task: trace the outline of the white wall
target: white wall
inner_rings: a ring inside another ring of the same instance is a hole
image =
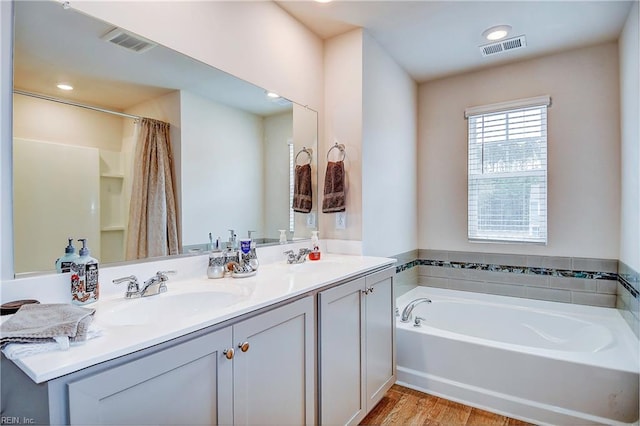
[[[353,240],[362,240],[362,127],[363,107],[362,103],[363,83],[363,30],[357,29],[325,41],[325,60],[324,64],[325,86],[325,107],[326,115],[324,125],[325,138],[319,144],[319,171],[318,175],[319,211],[321,212],[322,199],[327,157],[327,152],[336,140],[346,146],[345,170],[346,174],[346,209],[347,225],[345,230],[335,230],[335,214],[320,214],[320,226],[323,238]],[[334,149],[329,160],[334,161],[338,158]]]
[[[365,32],[363,50],[363,84],[362,185],[362,225],[363,255],[391,256],[417,248],[417,122],[417,85],[412,79],[388,54],[374,39]]]
[[[71,7],[150,39],[264,88],[274,91],[287,98],[320,111],[322,106],[323,67],[322,62],[323,41],[273,2],[256,1],[107,1],[78,0],[71,2]]]
[[[639,4],[635,1],[619,40],[621,111],[621,173],[622,177],[621,188],[620,260],[635,270],[640,271],[640,123],[639,119],[640,115],[640,87],[639,83],[640,69],[639,53],[640,49],[640,42],[639,23],[640,19]]]
[[[259,233],[254,235],[258,237],[279,238],[279,229],[289,229],[289,148],[288,143],[293,137],[293,115],[292,110],[284,113],[274,115],[264,118],[264,178],[261,183],[261,188],[264,194],[263,205],[264,216]],[[241,236],[246,237],[244,231]]]
[[[263,169],[263,119],[259,116],[212,102],[196,95],[183,91],[181,95],[182,181],[182,237],[184,246],[208,242],[208,233],[212,231],[214,239],[219,236],[226,242],[229,229],[234,229],[239,238],[245,238],[247,230],[261,231],[264,204],[262,187]]]
[[[419,86],[418,175],[419,248],[431,249],[604,258],[618,259],[620,215],[620,155],[618,50],[616,42],[590,47],[428,82]],[[552,97],[552,105],[548,112],[548,246],[522,245],[472,244],[467,241],[467,157],[467,123],[462,116],[465,107],[535,96],[546,94]]]
[[[13,137],[98,148],[113,151],[120,151],[122,139],[121,137],[123,124],[121,117],[63,104],[22,95],[14,95],[13,110],[14,115],[13,126]]]

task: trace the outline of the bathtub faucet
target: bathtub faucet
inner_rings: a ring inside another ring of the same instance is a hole
[[[431,300],[427,298],[419,298],[410,302],[404,309],[401,315],[401,322],[409,322],[411,318],[412,310],[413,312],[414,307],[422,303],[431,303]]]

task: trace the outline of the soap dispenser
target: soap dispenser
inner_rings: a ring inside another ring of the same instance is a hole
[[[71,285],[72,301],[74,304],[81,305],[92,303],[97,301],[99,297],[99,264],[98,260],[90,256],[90,251],[86,244],[86,239],[77,239],[82,242],[82,247],[79,252],[79,256],[71,267]]]
[[[75,250],[75,248],[72,244],[73,239],[69,237],[68,241],[68,245],[65,249],[65,255],[57,259],[55,263],[57,273],[63,273],[70,272],[72,264],[78,259],[78,255]]]
[[[282,244],[286,244],[287,242],[286,230],[280,229],[279,232],[280,234],[279,239],[279,243]]]

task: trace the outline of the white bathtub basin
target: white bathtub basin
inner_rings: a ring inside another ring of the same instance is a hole
[[[458,334],[511,344],[543,349],[586,352],[596,352],[604,349],[613,344],[613,336],[610,330],[599,324],[567,315],[533,308],[503,305],[489,302],[471,301],[460,299],[456,300],[436,299],[432,303],[417,306],[414,311],[418,316],[424,317],[423,326],[436,328]]]
[[[401,310],[412,300],[424,297],[431,299],[431,304],[418,304],[412,314],[425,318],[419,327],[397,321],[398,383],[436,395],[538,424],[627,425],[638,421],[640,368],[638,340],[617,310],[611,309],[457,291],[426,287],[419,287],[397,298],[397,306]]]

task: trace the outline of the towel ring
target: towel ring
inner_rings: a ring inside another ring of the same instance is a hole
[[[345,157],[346,157],[346,153],[344,144],[338,144],[338,142],[335,142],[334,146],[331,147],[327,153],[327,161],[329,161],[329,156],[332,150],[337,149],[339,150],[342,155],[342,158],[338,161],[344,161]]]
[[[313,150],[310,148],[303,147],[303,149],[299,151],[296,155],[294,162],[297,165],[298,158],[300,154],[304,153],[307,154],[308,158],[308,164],[311,164]]]

